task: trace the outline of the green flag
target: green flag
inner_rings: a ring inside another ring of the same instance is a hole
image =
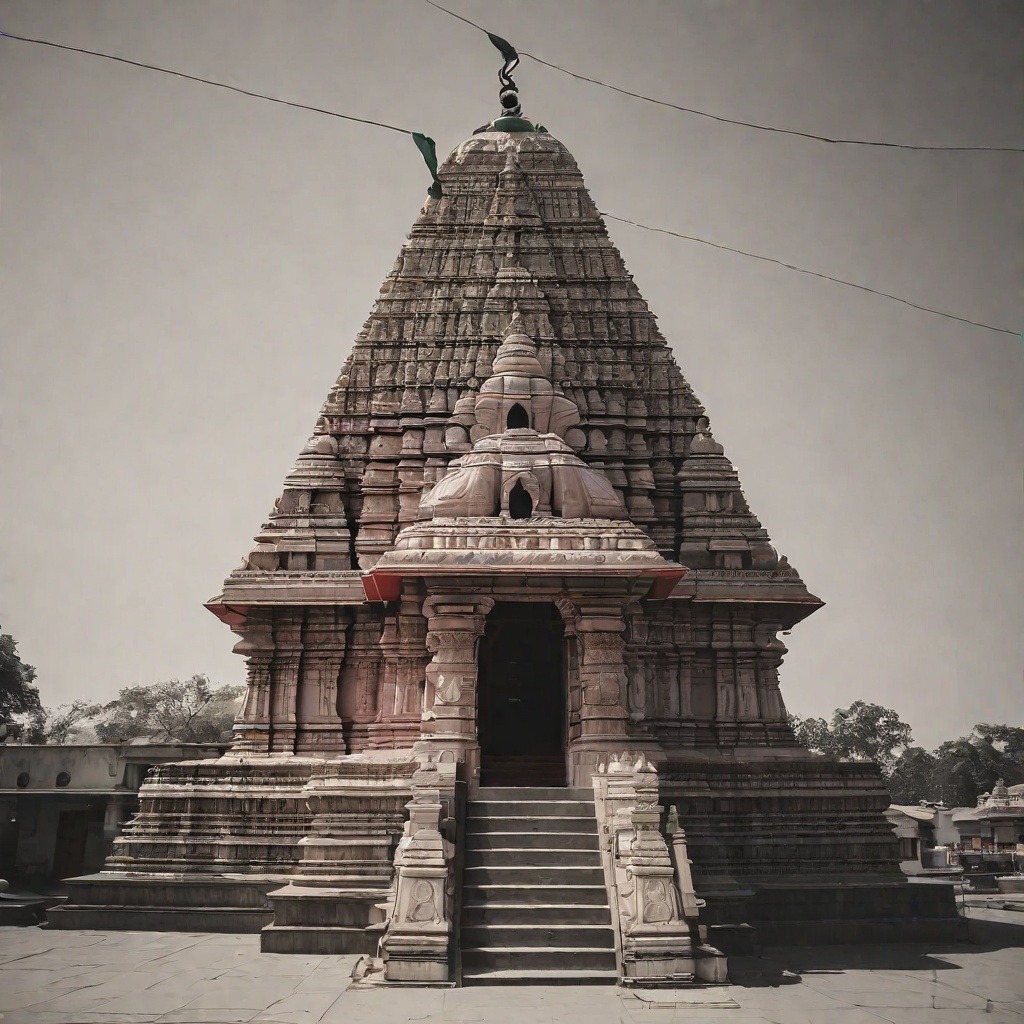
[[[437,176],[438,167],[435,140],[418,132],[412,132],[412,137],[423,158],[425,163],[433,178],[432,184],[428,190],[429,194],[436,199],[443,195],[441,184]]]
[[[501,53],[507,64],[517,64],[519,60],[519,55],[513,46],[508,41],[497,35],[488,32],[487,34],[489,39],[492,43]]]

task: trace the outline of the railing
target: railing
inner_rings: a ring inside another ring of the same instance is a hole
[[[454,827],[457,819],[455,763],[437,763],[428,757],[412,777],[413,799],[408,805],[409,819],[395,855],[395,877],[391,897],[384,908],[386,920],[380,948],[386,982],[452,983],[455,979],[458,909],[456,888],[457,868]]]
[[[656,770],[642,754],[622,754],[601,765],[593,780],[603,862],[615,928],[620,981],[624,984],[649,985],[676,985],[700,982],[725,982],[727,974],[726,956],[703,941],[698,920],[701,903],[694,892],[684,833],[675,814],[671,814],[671,849],[661,832],[662,807],[658,802],[658,779]]]

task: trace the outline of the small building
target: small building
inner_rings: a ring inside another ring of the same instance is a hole
[[[960,871],[958,858],[947,838],[945,826],[949,816],[949,810],[941,805],[922,803],[917,805],[891,805],[886,812],[886,818],[893,826],[899,845],[900,866],[902,871],[909,876],[948,876]]]
[[[138,810],[138,791],[150,768],[158,764],[221,756],[227,747],[216,744],[190,744],[145,741],[121,744],[53,745],[0,744],[0,877],[43,888],[70,876],[99,870],[124,822]]]
[[[999,778],[990,793],[981,793],[974,808],[955,808],[952,817],[952,822],[957,831],[959,856],[967,877],[977,881],[978,885],[992,885],[997,875],[1017,872],[1024,864],[1024,785],[1007,786]]]

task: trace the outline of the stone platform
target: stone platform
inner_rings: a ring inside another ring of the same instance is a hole
[[[731,958],[732,984],[688,990],[624,991],[613,986],[432,989],[358,990],[349,980],[358,955],[281,957],[260,952],[256,936],[46,930],[35,928],[0,928],[0,1009],[4,1024],[341,1024],[357,1020],[366,1024],[482,1022],[548,1024],[585,1020],[590,1024],[656,1024],[677,1021],[693,1024],[804,1024],[821,1021],[846,1024],[1019,1024],[1024,1018],[1024,926],[1008,924],[1023,915],[971,909],[969,915],[970,943],[890,946],[774,947],[757,956]]]

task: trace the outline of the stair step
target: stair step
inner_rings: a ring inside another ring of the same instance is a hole
[[[333,926],[317,926],[311,927],[278,925],[272,924],[262,930],[260,948],[263,953],[311,954],[330,955],[358,953],[375,954],[380,937],[378,932],[370,931],[363,927]]]
[[[467,809],[467,819],[503,817],[513,816],[524,817],[554,817],[558,818],[586,816],[594,820],[594,802],[588,801],[564,799],[552,800],[544,799],[540,800],[508,799],[493,800],[487,799],[471,799]]]
[[[467,809],[461,938],[464,984],[507,984],[614,983],[618,980],[614,933],[606,889],[593,798],[589,790],[548,787],[493,786],[479,789]]]
[[[466,832],[518,832],[523,833],[556,831],[566,833],[584,833],[597,836],[596,818],[592,815],[584,816],[549,817],[539,818],[535,816],[505,815],[506,816],[467,817]]]
[[[462,926],[463,951],[481,948],[519,948],[536,947],[570,949],[614,949],[613,933],[610,925],[577,924],[530,924],[479,924]]]
[[[461,951],[464,969],[491,968],[517,970],[536,969],[593,969],[616,970],[616,960],[614,948],[562,948],[548,947],[485,947],[465,948]]]
[[[501,866],[467,865],[464,869],[464,885],[474,885],[492,883],[531,885],[603,885],[604,875],[601,866]]]
[[[535,832],[513,831],[511,832],[486,832],[466,833],[466,850],[502,849],[523,851],[529,849],[564,850],[587,850],[599,851],[598,833],[556,832]]]
[[[571,924],[610,925],[612,919],[608,905],[572,905],[561,903],[542,904],[507,903],[486,900],[480,902],[464,903],[462,910],[462,928],[480,924],[497,925],[536,924]]]
[[[518,801],[523,800],[570,800],[594,804],[594,794],[592,789],[585,788],[514,786],[496,787],[480,787],[473,799],[483,801],[510,800]]]
[[[591,984],[614,985],[618,982],[617,970],[586,969],[537,969],[463,968],[462,981],[464,985],[583,985]]]
[[[599,850],[524,848],[486,848],[467,851],[465,857],[465,867],[486,866],[503,867],[546,867],[550,866],[575,867],[601,867]]]
[[[603,884],[558,885],[554,884],[523,884],[481,883],[464,885],[464,902],[469,903],[489,903],[493,900],[500,904],[541,905],[569,904],[579,907],[589,906],[608,908],[607,892]]]

